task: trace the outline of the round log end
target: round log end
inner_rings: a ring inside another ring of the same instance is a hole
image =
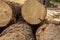
[[[27,0],[26,2],[22,7],[22,15],[25,20],[30,24],[39,24],[43,19],[44,21],[44,19],[46,15],[46,10],[44,6],[36,0]]]
[[[6,26],[10,21],[12,18],[12,10],[8,4],[3,1],[4,2],[0,2],[0,28],[2,26]]]

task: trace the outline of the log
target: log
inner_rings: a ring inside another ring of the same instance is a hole
[[[47,14],[45,19],[48,21],[45,21],[49,23],[60,24],[60,9],[56,8],[47,8]]]
[[[28,22],[30,24],[34,24],[32,25],[38,24],[42,21],[43,21],[46,15],[46,10],[44,6],[36,0],[27,0],[25,4],[23,5],[21,9],[23,10],[21,11],[22,13],[23,18],[27,21],[25,22]]]
[[[5,39],[3,40],[35,40],[34,36],[33,35],[31,27],[27,25],[27,24],[23,22],[24,23],[21,22],[19,23],[17,23],[12,25],[7,28],[1,33],[0,38],[1,40]],[[8,36],[9,36],[9,37],[8,38]]]
[[[60,25],[50,24],[43,24],[43,25],[39,27],[36,33],[36,39],[39,40],[60,40]]]
[[[4,1],[8,1],[16,3],[23,5],[25,2],[26,1],[28,0],[6,0]]]
[[[8,4],[3,1],[0,1],[0,27],[4,27],[8,25],[8,24],[12,22],[13,23],[15,18],[14,17],[12,9]]]

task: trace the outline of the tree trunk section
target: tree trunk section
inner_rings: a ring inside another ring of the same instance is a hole
[[[60,9],[58,8],[47,8],[47,13],[46,18],[45,18],[47,23],[49,23],[60,24]]]
[[[12,22],[13,23],[12,21],[15,19],[14,16],[12,9],[8,4],[3,1],[0,1],[0,27],[4,27],[8,25],[8,24]]]
[[[50,24],[44,24],[37,30],[36,35],[37,40],[60,40],[60,25]]]
[[[0,35],[1,40],[5,39],[6,40],[35,40],[34,36],[32,32],[32,29],[30,28],[31,27],[26,24],[27,23],[22,22],[24,23],[20,22],[22,23],[17,23],[12,25],[4,30],[1,34],[1,37]],[[9,36],[9,37],[8,38],[8,36]]]
[[[26,2],[22,7],[22,15],[25,20],[30,24],[34,24],[32,25],[38,24],[42,21],[43,21],[46,15],[46,10],[44,6],[36,0],[27,0]]]

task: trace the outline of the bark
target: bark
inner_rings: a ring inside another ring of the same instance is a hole
[[[34,36],[32,32],[32,29],[30,28],[31,27],[26,24],[27,23],[22,22],[24,23],[17,23],[10,26],[4,30],[1,34],[0,39],[3,40],[35,40]]]
[[[50,24],[44,24],[37,30],[36,35],[37,40],[60,40],[60,25]]]

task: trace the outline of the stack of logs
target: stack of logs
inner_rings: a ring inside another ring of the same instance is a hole
[[[49,18],[45,18],[49,16],[46,16],[47,15],[47,10],[46,7],[41,3],[38,0],[0,0],[0,40],[60,40],[60,33],[59,32],[60,32],[60,25],[56,24],[50,22],[48,23],[47,19],[49,19]],[[36,29],[37,29],[37,32]],[[37,28],[38,28],[38,29]],[[36,34],[36,35],[35,35]]]

